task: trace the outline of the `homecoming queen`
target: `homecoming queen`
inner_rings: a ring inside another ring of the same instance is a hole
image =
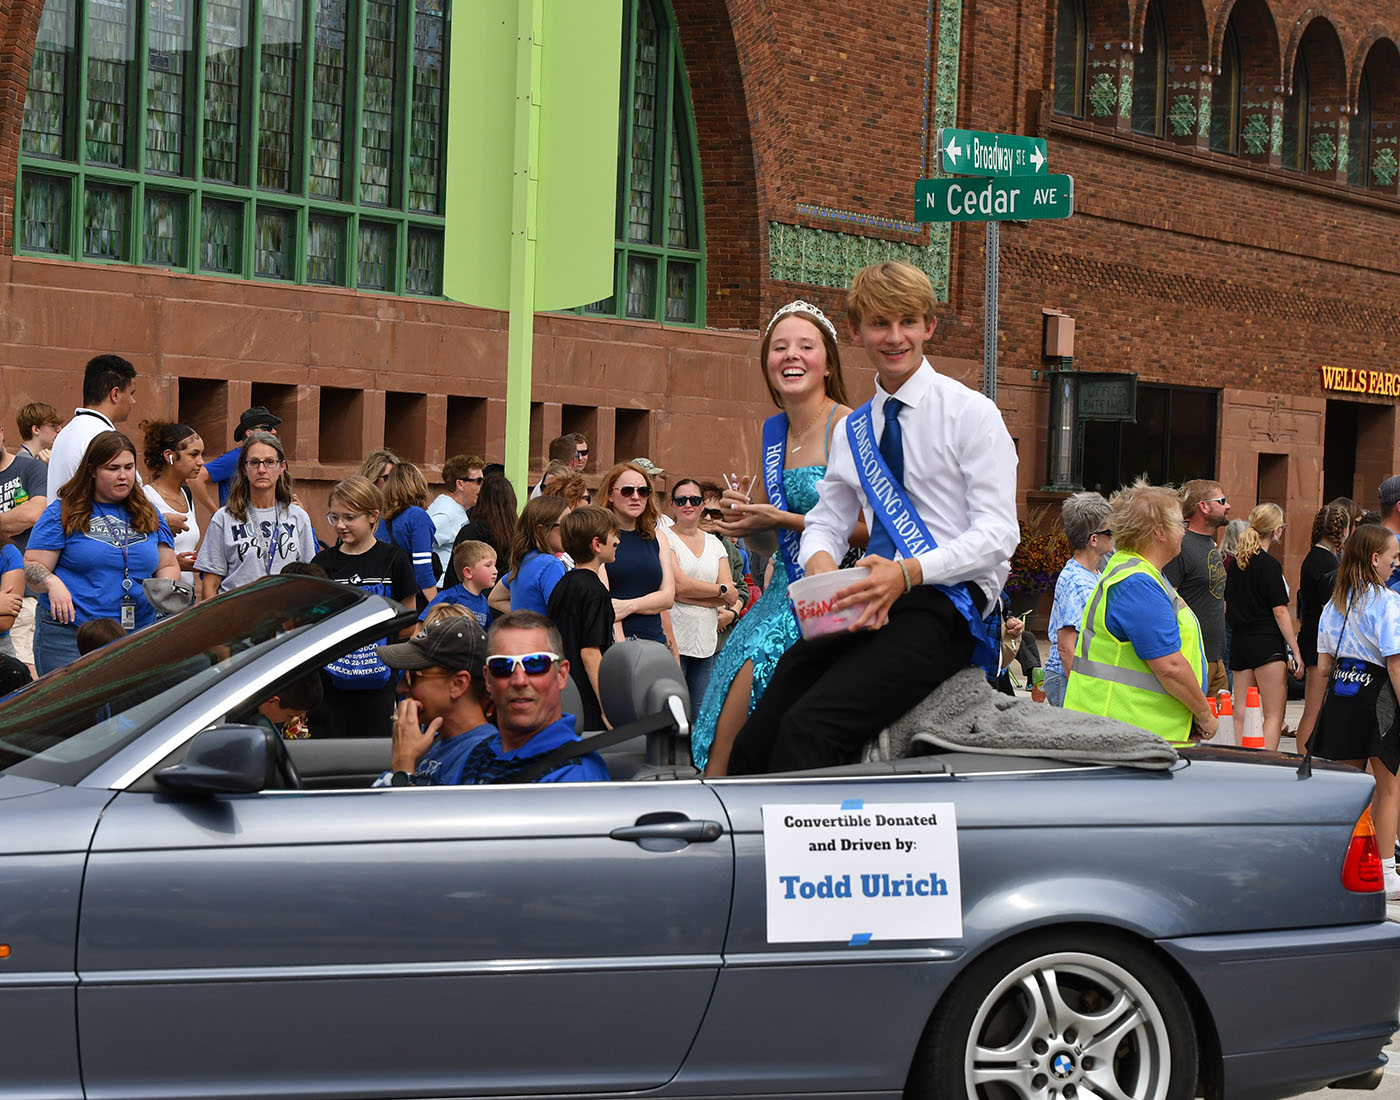
[[[817,502],[816,484],[824,477],[833,431],[850,410],[839,358],[835,325],[815,306],[799,299],[780,308],[768,323],[758,356],[770,396],[781,411],[764,422],[762,472],[758,483],[725,495],[722,531],[733,539],[776,528],[779,544],[770,585],[717,654],[710,683],[693,721],[692,752],[696,765],[712,777],[725,775],[733,738],[761,697],[781,656],[799,637],[799,627],[788,600],[787,585],[803,575],[796,562],[806,514]],[[742,500],[745,489],[755,502]]]

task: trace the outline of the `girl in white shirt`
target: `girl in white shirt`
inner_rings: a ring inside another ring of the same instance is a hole
[[[174,548],[181,571],[181,581],[194,586],[193,568],[201,534],[189,485],[196,479],[204,464],[204,443],[199,433],[187,425],[157,420],[147,420],[139,424],[144,436],[143,457],[152,479],[141,486],[143,493],[164,517],[174,538]]]

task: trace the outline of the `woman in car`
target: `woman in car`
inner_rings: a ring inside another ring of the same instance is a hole
[[[179,569],[168,524],[142,492],[136,492],[136,449],[124,434],[114,430],[101,432],[91,440],[75,473],[33,526],[24,558],[28,583],[41,594],[34,646],[36,668],[41,676],[78,658],[77,626],[94,618],[111,618],[130,631],[151,624],[156,613],[146,598],[140,582],[153,576],[178,580]]]
[[[1216,721],[1205,697],[1207,668],[1199,621],[1160,572],[1179,552],[1186,528],[1177,491],[1169,486],[1154,486],[1141,479],[1113,494],[1106,528],[1110,529],[1117,549],[1090,595],[1073,656],[1064,703],[1065,709],[1115,717],[1181,745],[1189,740],[1194,725],[1206,739],[1215,735]]]
[[[436,579],[440,572],[434,563],[432,548],[434,524],[426,509],[429,493],[427,482],[419,467],[409,462],[400,462],[391,469],[381,490],[383,498],[383,516],[376,531],[376,538],[394,545],[409,555],[418,585],[426,599],[430,600],[437,594]]]
[[[1386,587],[1400,553],[1395,534],[1377,524],[1358,525],[1344,546],[1331,598],[1321,612],[1317,639],[1318,669],[1328,685],[1306,750],[1313,755],[1364,769],[1368,763],[1375,780],[1372,813],[1381,858],[1387,899],[1400,899],[1400,879],[1395,870],[1395,842],[1400,813],[1400,783],[1395,774],[1400,765],[1400,722],[1396,701],[1400,691],[1400,594]]]
[[[664,632],[661,613],[670,609],[674,603],[673,554],[658,533],[660,513],[647,472],[633,461],[614,465],[603,477],[596,498],[612,511],[618,524],[620,541],[614,562],[607,566],[608,585],[612,594],[616,624],[623,638],[652,640],[664,644],[675,654],[675,642]]]
[[[1234,693],[1243,699],[1251,686],[1258,686],[1266,747],[1276,751],[1281,736],[1287,699],[1287,675],[1302,672],[1303,667],[1289,606],[1289,595],[1280,562],[1268,551],[1280,540],[1286,528],[1283,510],[1273,503],[1257,504],[1248,517],[1248,525],[1240,535],[1234,560],[1227,567],[1225,597],[1227,622],[1231,629],[1229,664],[1233,673]]]
[[[214,513],[194,566],[200,577],[202,599],[206,599],[279,572],[290,562],[310,562],[320,548],[309,515],[294,501],[293,484],[278,435],[254,430],[244,437],[227,504]]]

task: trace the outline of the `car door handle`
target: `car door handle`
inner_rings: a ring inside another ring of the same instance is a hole
[[[718,822],[709,820],[694,820],[685,818],[677,820],[644,821],[634,825],[615,828],[609,834],[612,839],[625,841],[666,840],[688,842],[714,842],[723,835],[723,828]]]

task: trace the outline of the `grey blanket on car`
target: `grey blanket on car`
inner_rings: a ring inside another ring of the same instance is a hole
[[[1002,694],[990,685],[980,669],[966,668],[947,680],[867,746],[866,760],[893,760],[929,751],[928,746],[946,750],[1029,756],[1083,763],[1127,766],[1148,769],[1168,769],[1179,757],[1174,747],[1161,737],[1116,719],[1085,714]]]

